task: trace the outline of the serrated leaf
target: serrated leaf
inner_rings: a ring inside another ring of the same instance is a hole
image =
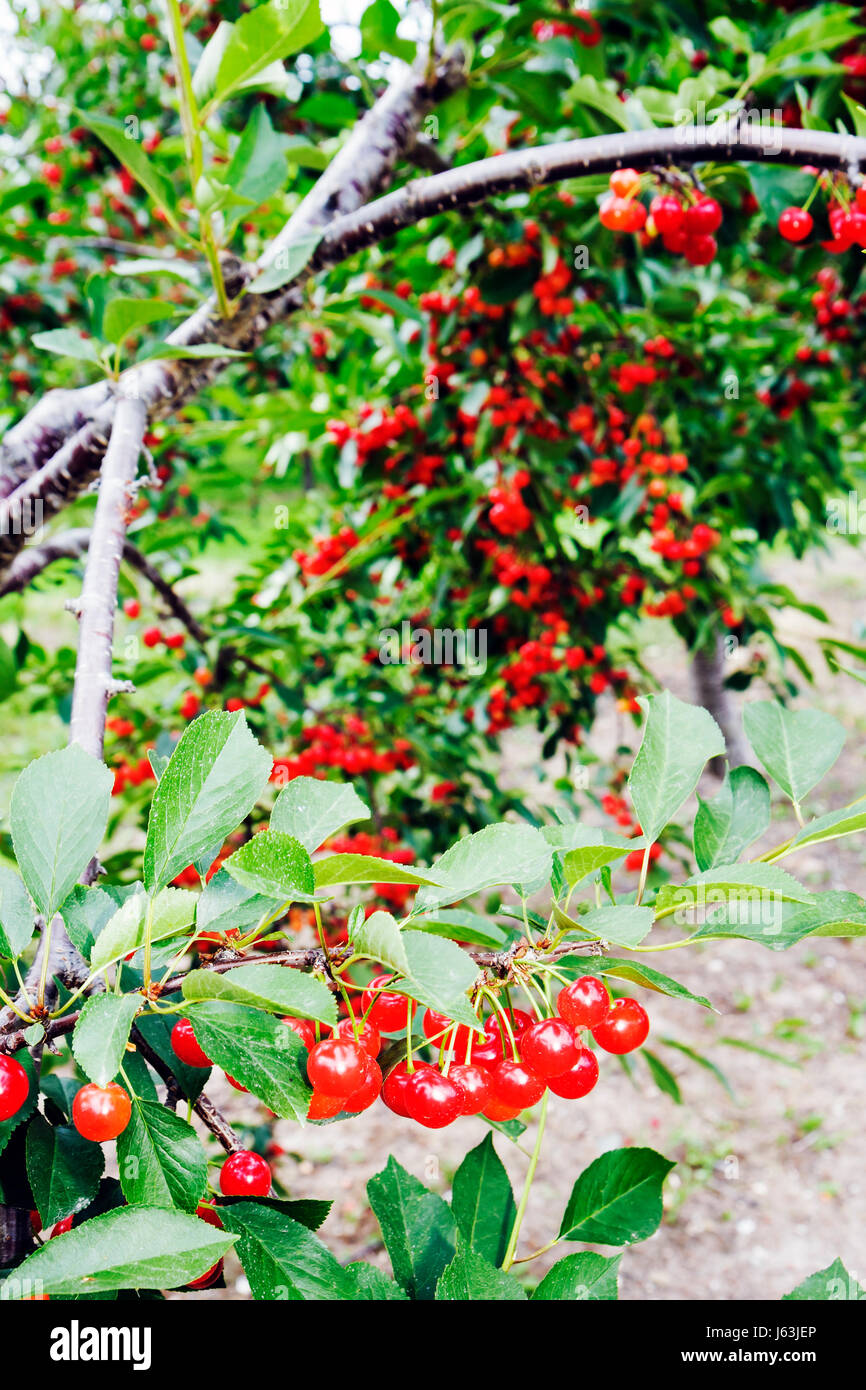
[[[306,1079],[306,1051],[299,1037],[272,1015],[244,1006],[219,1000],[190,1004],[184,1011],[191,1021],[196,1039],[207,1056],[281,1117],[304,1122],[312,1093]]]
[[[63,902],[61,912],[66,930],[73,944],[84,959],[90,959],[96,939],[118,910],[117,902],[101,888],[76,885]]]
[[[234,928],[244,930],[255,926],[278,909],[284,900],[267,897],[253,892],[235,879],[222,868],[208,881],[199,897],[196,915],[196,926],[199,931],[223,933]]]
[[[141,185],[157,205],[174,221],[173,213],[174,197],[170,182],[165,178],[148,157],[140,142],[131,135],[126,126],[108,118],[86,111],[76,109],[75,113],[78,120],[96,134]]]
[[[192,1003],[214,998],[302,1018],[310,1018],[332,1027],[338,1022],[334,995],[322,981],[300,971],[274,964],[263,963],[240,966],[224,973],[207,970],[193,970],[185,976],[182,987],[183,997]]]
[[[379,1223],[395,1277],[413,1300],[428,1300],[434,1298],[438,1279],[455,1254],[456,1226],[451,1212],[441,1197],[427,1189],[390,1155],[385,1168],[367,1182],[367,1193],[372,1209]]]
[[[645,840],[652,843],[695,789],[706,761],[725,752],[724,738],[717,724],[705,710],[686,704],[666,691],[658,695],[638,698],[647,717],[643,737],[628,780],[629,791]]]
[[[375,883],[394,883],[414,886],[435,883],[430,871],[416,868],[372,855],[348,853],[331,855],[314,863],[315,884],[320,890],[340,885]]]
[[[408,1301],[408,1295],[395,1281],[373,1265],[360,1261],[345,1266],[345,1272],[351,1282],[351,1292],[349,1296],[354,1301]]]
[[[271,830],[264,830],[255,835],[235,852],[224,864],[226,871],[249,891],[276,900],[281,903],[314,901],[316,896],[313,865],[308,852],[294,836]]]
[[[760,863],[739,863],[718,866],[693,876],[680,885],[666,883],[658,892],[655,910],[657,917],[669,916],[685,925],[691,920],[690,914],[697,909],[711,911],[718,909],[726,910],[734,905],[743,910],[755,905],[773,914],[782,903],[791,902],[806,904],[814,902],[814,895],[789,874],[773,865]]]
[[[855,805],[830,812],[807,823],[785,848],[783,852],[774,856],[774,862],[797,849],[813,844],[822,843],[866,830],[866,810],[860,802]]]
[[[187,725],[156,788],[150,810],[144,856],[144,880],[149,892],[161,887],[226,836],[249,814],[268,782],[273,759],[251,734],[242,712],[207,711]]]
[[[455,1174],[452,1185],[452,1208],[458,1229],[471,1248],[497,1267],[502,1264],[516,1216],[516,1206],[509,1177],[494,1147],[492,1135],[488,1133],[480,1144],[466,1154]]]
[[[355,952],[366,955],[399,973],[408,974],[411,970],[399,926],[391,914],[381,910],[376,910],[359,924],[349,935]]]
[[[768,785],[757,771],[746,766],[740,766],[727,773],[717,794],[712,800],[700,801],[694,824],[694,846],[696,861],[700,870],[706,870],[720,864],[729,864],[739,859],[743,851],[764,833],[770,823],[770,797]]]
[[[30,894],[44,918],[51,919],[99,847],[107,823],[113,778],[108,768],[74,742],[60,751],[49,753],[29,764],[18,777],[12,792],[9,817],[15,856]]]
[[[119,344],[137,328],[174,316],[176,309],[172,304],[163,301],[151,299],[139,299],[121,296],[109,301],[104,312],[102,330],[106,339],[113,344]]]
[[[653,908],[625,904],[604,906],[590,911],[575,920],[580,930],[594,937],[627,947],[637,946],[646,936],[653,926]]]
[[[604,1245],[626,1245],[645,1239],[657,1229],[662,1217],[662,1185],[665,1177],[676,1165],[650,1148],[627,1148],[608,1151],[588,1166],[575,1183],[560,1229],[560,1238]]]
[[[104,1168],[104,1156],[101,1146],[84,1138],[71,1126],[53,1126],[38,1112],[28,1124],[26,1143],[26,1163],[28,1179],[43,1226],[48,1227],[67,1216],[76,1214],[86,1209],[96,1197]]]
[[[541,832],[529,826],[498,823],[464,838],[448,849],[432,866],[431,879],[442,886],[423,890],[417,896],[413,912],[418,915],[428,914],[432,909],[450,904],[489,888],[505,884],[530,886],[546,881],[550,874],[552,862],[552,850]]]
[[[866,934],[866,903],[855,894],[833,891],[816,895],[808,905],[764,899],[734,902],[713,914],[694,934],[694,939],[737,937],[755,941],[773,950],[784,950],[808,936],[858,936]]]
[[[337,1301],[351,1298],[353,1281],[327,1248],[307,1227],[264,1204],[240,1202],[219,1208],[224,1227],[238,1236],[236,1249],[255,1300],[312,1301]]]
[[[235,1238],[186,1213],[153,1207],[135,1206],[112,1211],[92,1219],[55,1238],[24,1260],[5,1284],[0,1284],[0,1297],[21,1298],[21,1287],[35,1284],[52,1297],[71,1297],[124,1289],[163,1289],[181,1286],[201,1276],[231,1248]]]
[[[143,996],[134,993],[122,995],[106,994],[94,995],[85,1002],[73,1033],[72,1050],[77,1062],[89,1079],[99,1086],[105,1086],[116,1077],[126,1054],[126,1047],[135,1015],[144,1004]]]
[[[618,1296],[618,1273],[622,1255],[608,1258],[594,1252],[585,1251],[567,1256],[553,1265],[532,1294],[532,1300],[585,1300],[589,1301],[616,1300]]]
[[[349,824],[368,819],[370,815],[369,807],[362,801],[351,784],[325,781],[317,778],[300,776],[295,778],[283,788],[276,799],[270,820],[270,829],[292,835],[311,853],[318,849],[326,840]]]
[[[22,880],[12,869],[0,864],[0,956],[10,960],[16,960],[28,945],[34,933],[34,909]]]
[[[798,805],[804,797],[823,777],[839,756],[845,741],[845,731],[841,724],[831,716],[819,710],[791,710],[773,701],[753,701],[744,707],[744,724],[747,737],[763,766],[792,801]]]
[[[588,974],[600,977],[608,975],[625,980],[671,997],[695,1002],[705,1008],[712,1009],[710,1001],[702,996],[695,995],[682,984],[641,962],[608,957],[586,956],[581,955],[576,966],[580,974]]]
[[[222,41],[212,95],[207,89],[209,84],[197,73],[197,94],[200,102],[206,95],[209,102],[223,102],[240,89],[254,85],[272,66],[314,41],[323,30],[317,0],[272,0],[269,4],[260,5],[240,18]]]
[[[283,188],[288,178],[288,164],[285,151],[287,137],[275,131],[264,104],[258,104],[254,108],[225,173],[225,181],[237,196],[258,206]]]
[[[442,1273],[437,1283],[435,1297],[437,1301],[527,1301],[527,1294],[515,1277],[498,1268],[468,1244],[462,1237],[458,1237],[457,1251],[453,1259]]]
[[[866,1301],[866,1290],[846,1268],[841,1259],[837,1258],[829,1266],[809,1276],[791,1292],[782,1296],[782,1301]]]
[[[117,1158],[121,1184],[125,1197],[130,1204],[174,1208],[194,1212],[207,1187],[207,1158],[200,1139],[191,1125],[164,1105],[133,1097],[130,1122],[117,1141]]]
[[[97,938],[91,953],[91,964],[94,969],[102,968],[133,953],[144,944],[146,931],[147,895],[140,891],[130,895],[114,913]],[[174,888],[165,888],[153,898],[151,932],[151,942],[155,943],[180,934],[193,922],[198,897],[190,891]]]
[[[35,334],[31,339],[32,345],[38,349],[57,355],[87,362],[101,366],[99,351],[102,345],[97,340],[90,338],[82,338],[78,332],[72,329],[57,329]]]
[[[481,1028],[468,1000],[467,993],[479,978],[479,969],[467,954],[451,941],[416,931],[403,931],[402,940],[409,964],[409,975],[399,983],[400,992],[474,1029]]]

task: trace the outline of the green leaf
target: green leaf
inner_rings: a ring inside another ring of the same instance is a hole
[[[682,1096],[676,1078],[667,1066],[653,1053],[643,1046],[641,1053],[659,1090],[666,1094],[677,1104],[682,1104]]]
[[[653,924],[653,908],[630,905],[609,906],[591,910],[577,920],[577,925],[592,936],[621,946],[630,947],[638,945],[647,935]]]
[[[216,343],[195,343],[183,345],[176,345],[166,342],[149,348],[137,356],[136,362],[160,360],[205,359],[225,359],[247,357],[249,353],[239,349],[224,347]]]
[[[101,365],[99,350],[101,345],[96,339],[84,338],[74,329],[58,329],[35,334],[31,339],[32,345],[38,349],[61,356],[89,362],[96,365]]]
[[[182,992],[185,999],[191,1002],[213,999],[220,999],[282,1014],[313,1019],[332,1027],[337,1026],[336,998],[323,982],[303,972],[275,964],[262,963],[239,966],[224,973],[200,969],[189,972],[184,978]]]
[[[402,974],[408,974],[411,970],[399,926],[391,914],[381,910],[376,910],[368,917],[360,921],[357,927],[350,931],[350,939],[354,950],[359,954],[365,954],[373,960],[381,963]]]
[[[288,178],[288,164],[285,151],[286,137],[275,132],[264,104],[257,104],[253,111],[225,173],[225,181],[237,196],[258,206],[283,188]]]
[[[170,882],[176,875],[222,841],[249,814],[267,784],[273,759],[251,734],[242,712],[208,711],[186,727],[155,790],[149,816],[144,856],[144,880],[150,893]]]
[[[456,1229],[452,1213],[442,1198],[427,1189],[390,1155],[385,1168],[367,1182],[367,1192],[371,1207],[379,1223],[395,1277],[413,1300],[429,1300],[434,1298],[438,1279],[455,1254]]]
[[[775,858],[781,858],[797,849],[813,844],[821,843],[866,830],[866,809],[857,809],[859,802],[852,806],[831,812],[806,824],[785,848],[783,854],[778,854]]]
[[[351,1293],[349,1297],[354,1301],[408,1301],[408,1295],[396,1282],[376,1267],[365,1262],[352,1262],[344,1268],[351,1281]]]
[[[757,771],[747,766],[739,766],[726,774],[718,793],[712,800],[700,801],[694,824],[694,846],[696,861],[700,870],[706,870],[720,864],[730,864],[737,860],[745,849],[764,833],[770,823],[770,796],[768,784]]]
[[[756,862],[720,865],[690,877],[683,885],[664,884],[658,892],[655,909],[657,917],[670,916],[681,925],[687,925],[695,908],[709,911],[720,909],[726,910],[735,904],[740,911],[754,907],[773,914],[785,902],[808,904],[814,902],[814,895],[789,874],[773,865]]]
[[[732,937],[753,940],[773,950],[785,950],[807,936],[858,936],[866,934],[866,903],[855,894],[832,891],[816,895],[807,905],[765,899],[736,901],[718,911],[699,928],[693,939],[727,938]]]
[[[552,849],[541,832],[529,826],[506,823],[498,823],[462,839],[448,849],[432,866],[433,881],[443,886],[424,889],[417,895],[414,912],[419,915],[441,906],[446,906],[485,889],[505,884],[532,887],[546,882],[550,875],[552,863]]]
[[[172,304],[158,300],[146,300],[129,297],[119,297],[109,302],[104,313],[102,330],[105,337],[110,343],[119,344],[131,333],[139,327],[174,316],[176,309]]]
[[[264,1205],[243,1201],[220,1207],[220,1215],[225,1228],[238,1236],[236,1249],[255,1300],[316,1301],[338,1301],[352,1298],[352,1279],[326,1247],[307,1227]]]
[[[299,276],[311,260],[321,240],[322,233],[318,232],[299,237],[287,245],[278,247],[271,260],[264,269],[248,287],[249,292],[263,294],[271,292],[289,283]]]
[[[164,1105],[133,1097],[131,1121],[117,1140],[118,1167],[124,1195],[130,1204],[181,1209],[194,1212],[207,1187],[207,1158],[200,1139],[191,1125]]]
[[[607,1151],[586,1168],[575,1183],[559,1232],[560,1238],[604,1245],[624,1245],[645,1239],[657,1229],[662,1217],[662,1185],[665,1177],[676,1165],[650,1148],[625,1148]]]
[[[228,873],[251,892],[285,903],[299,901],[310,902],[316,898],[313,865],[308,852],[300,842],[290,835],[273,830],[264,830],[255,835],[235,852],[223,865]]]
[[[413,61],[415,54],[415,44],[408,40],[400,39],[396,34],[401,17],[390,0],[372,0],[365,10],[361,18],[361,39],[363,51],[366,57],[373,58],[382,53],[392,54],[408,63]]]
[[[499,1269],[469,1245],[462,1237],[458,1237],[457,1251],[454,1258],[441,1274],[436,1287],[435,1297],[437,1301],[526,1301],[528,1295],[514,1276]]]
[[[806,794],[820,781],[839,756],[845,740],[845,732],[841,724],[831,716],[819,710],[792,710],[772,701],[754,701],[744,707],[744,724],[747,737],[762,764],[790,799],[798,805]]]
[[[581,974],[588,974],[600,977],[608,975],[619,978],[674,998],[695,1002],[708,1009],[713,1008],[708,999],[694,994],[684,986],[670,977],[640,962],[607,957],[581,956],[575,965]]]
[[[455,1173],[452,1186],[452,1209],[459,1231],[472,1249],[496,1266],[502,1264],[516,1216],[516,1206],[509,1177],[494,1147],[492,1134],[488,1133],[479,1145],[468,1152]]]
[[[557,1262],[548,1272],[532,1294],[532,1300],[585,1300],[589,1301],[616,1300],[618,1296],[618,1273],[622,1255],[606,1258],[597,1253],[587,1251],[570,1255]]]
[[[572,886],[580,882],[590,874],[607,865],[613,863],[635,849],[635,842],[605,830],[575,825],[544,827],[541,832],[554,849],[563,854],[563,868],[567,883]]]
[[[22,880],[12,869],[0,864],[0,956],[14,961],[18,958],[30,942],[34,931],[34,909]]]
[[[26,886],[43,917],[50,919],[64,900],[99,847],[107,823],[113,779],[110,769],[82,749],[76,742],[59,751],[49,753],[29,764],[18,777],[12,793],[9,817],[15,855]]]
[[[67,1216],[81,1212],[96,1198],[104,1168],[104,1158],[101,1146],[83,1138],[72,1126],[53,1126],[38,1112],[28,1124],[26,1140],[26,1163],[28,1179],[43,1226],[48,1227]]]
[[[61,913],[67,933],[74,946],[85,959],[90,959],[96,939],[107,924],[115,915],[118,909],[116,900],[101,888],[76,885],[62,904]]]
[[[400,992],[444,1014],[455,1021],[476,1029],[480,1026],[466,996],[479,977],[479,969],[465,951],[449,940],[416,931],[403,931],[402,940],[409,964],[409,976],[400,982]]]
[[[351,784],[331,782],[312,777],[298,776],[286,785],[276,799],[270,820],[270,829],[293,836],[311,853],[318,849],[327,839],[349,824],[368,819],[370,815],[369,807],[362,801]]]
[[[29,1281],[54,1298],[73,1297],[123,1289],[163,1289],[181,1286],[201,1276],[232,1247],[233,1237],[186,1213],[160,1207],[124,1207],[93,1218],[48,1242],[19,1265],[6,1285],[0,1284],[0,1297],[20,1297],[21,1282]]]
[[[199,931],[224,932],[233,928],[243,930],[256,926],[283,904],[284,899],[267,897],[253,892],[235,879],[222,867],[206,884],[199,898],[196,914],[196,926]]]
[[[437,909],[431,916],[411,917],[414,928],[460,942],[497,949],[506,946],[511,938],[506,928],[480,914],[461,909]]]
[[[332,855],[314,863],[315,883],[317,888],[329,888],[337,885],[371,883],[394,883],[412,885],[437,883],[430,875],[430,871],[403,865],[371,855],[346,853]]]
[[[791,1292],[782,1296],[782,1301],[861,1301],[866,1299],[866,1291],[848,1271],[839,1257],[827,1267],[809,1276]]]
[[[260,5],[240,18],[223,41],[212,95],[207,92],[208,101],[222,102],[242,88],[254,85],[267,74],[269,68],[313,42],[323,30],[317,0],[272,0],[269,4]],[[200,102],[205,94],[204,84],[197,71],[197,95]]]
[[[92,996],[85,1002],[73,1033],[72,1050],[76,1060],[91,1081],[103,1088],[116,1077],[125,1057],[127,1044],[134,1017],[144,1002],[140,994],[132,993],[124,995],[104,994]]]
[[[168,214],[171,222],[175,222],[173,213],[174,195],[170,182],[164,177],[149,159],[140,142],[131,136],[124,124],[93,113],[73,108],[77,119],[95,133],[98,137],[141,185],[157,205]]]
[[[642,741],[628,780],[629,792],[646,842],[653,842],[694,790],[707,760],[725,752],[724,738],[717,724],[705,710],[683,703],[666,691],[658,695],[639,697],[639,703],[646,713],[647,719]]]
[[[106,966],[133,953],[144,944],[148,900],[145,892],[139,891],[131,894],[115,912],[98,936],[91,952],[91,964],[94,969]],[[197,900],[195,893],[182,889],[164,888],[152,901],[151,943],[155,943],[180,934],[193,922]]]
[[[298,1036],[273,1016],[259,1010],[220,1000],[213,1000],[190,1005],[185,1011],[192,1024],[195,1037],[207,1056],[281,1117],[305,1121],[311,1093],[306,1077],[306,1050]]]

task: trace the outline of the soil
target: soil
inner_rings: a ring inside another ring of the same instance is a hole
[[[665,1185],[665,1220],[655,1236],[625,1252],[619,1279],[622,1299],[691,1300],[776,1299],[839,1256],[861,1280],[866,1272],[866,1179],[863,1149],[863,1039],[866,1032],[866,952],[862,941],[815,938],[780,954],[748,942],[719,942],[664,955],[652,962],[713,1002],[718,1013],[638,990],[652,1017],[650,1045],[678,1080],[683,1104],[658,1090],[641,1061],[629,1076],[613,1057],[603,1056],[601,1081],[588,1098],[571,1103],[551,1097],[547,1135],[519,1246],[524,1255],[542,1246],[555,1234],[575,1176],[601,1152],[624,1145],[648,1145],[677,1162]],[[378,1106],[351,1122],[303,1130],[279,1121],[274,1138],[285,1150],[277,1173],[292,1195],[334,1199],[321,1235],[342,1261],[365,1258],[389,1268],[363,1189],[389,1154],[446,1197],[459,1158],[488,1131],[483,1121],[468,1118],[439,1133],[424,1131]],[[842,758],[809,800],[808,810],[816,816],[863,793],[866,691],[853,677],[828,674],[815,642],[822,629],[815,620],[790,609],[781,624],[783,637],[797,643],[816,671],[816,689],[802,699],[838,715],[850,733]],[[851,640],[866,611],[866,573],[846,546],[816,560],[777,562],[774,577],[829,610],[835,635]],[[866,892],[866,840],[851,838],[786,863],[809,886]],[[689,698],[687,662],[673,641],[660,642],[654,671],[676,693]],[[516,1146],[502,1135],[495,1142],[517,1189],[522,1185],[534,1136],[534,1124]],[[527,737],[513,742],[505,756],[508,779],[523,786],[537,760],[537,747]],[[706,1056],[723,1072],[732,1093],[709,1071],[662,1042],[669,1036]],[[228,1289],[204,1297],[244,1297],[247,1288],[238,1264],[228,1261]],[[231,1093],[227,1108],[237,1121],[261,1118],[255,1103]],[[561,1246],[524,1267],[534,1281],[557,1258],[581,1246]],[[613,741],[613,718],[595,734],[602,749]],[[770,844],[785,837],[784,808],[780,805]]]

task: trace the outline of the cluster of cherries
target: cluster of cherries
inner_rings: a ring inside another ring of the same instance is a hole
[[[722,208],[716,199],[704,194],[696,194],[691,202],[685,203],[673,192],[654,195],[648,210],[638,197],[641,189],[641,174],[632,168],[614,170],[609,177],[610,193],[601,204],[598,218],[605,228],[616,232],[645,233],[648,240],[659,234],[666,250],[681,255],[693,266],[706,266],[714,260],[718,249],[714,234],[722,224]]]
[[[393,976],[377,976],[362,995],[363,1017],[344,1017],[328,1037],[318,1039],[310,1020],[287,1018],[282,1021],[298,1035],[307,1050],[307,1076],[313,1090],[307,1117],[323,1121],[341,1114],[357,1114],[371,1107],[379,1097],[391,1111],[429,1128],[442,1128],[462,1116],[480,1114],[493,1121],[511,1120],[541,1099],[546,1089],[569,1100],[587,1095],[599,1079],[596,1054],[584,1044],[585,1029],[602,1050],[621,1055],[641,1046],[649,1033],[649,1018],[637,999],[624,998],[611,1001],[604,983],[587,975],[562,988],[557,999],[557,1016],[534,1020],[528,1013],[515,1009],[491,1014],[484,1023],[484,1037],[428,1007],[421,1025],[428,1043],[440,1049],[441,1066],[409,1057],[383,1076],[378,1060],[382,1034],[402,1031],[414,1015],[416,1004],[391,986]],[[271,1185],[266,1160],[246,1154],[228,1159],[220,1178],[223,1193],[250,1192],[248,1181]],[[179,1020],[172,1032],[172,1047],[186,1065],[203,1067],[212,1064],[195,1038],[189,1020]]]

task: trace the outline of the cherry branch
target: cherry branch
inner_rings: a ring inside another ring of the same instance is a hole
[[[241,1150],[244,1146],[239,1137],[219,1110],[203,1092],[192,1104],[195,1112],[229,1154]],[[142,1057],[160,1077],[167,1086],[169,1100],[182,1095],[182,1090],[177,1079],[171,1069],[145,1039],[137,1028],[132,1029],[132,1041]]]

